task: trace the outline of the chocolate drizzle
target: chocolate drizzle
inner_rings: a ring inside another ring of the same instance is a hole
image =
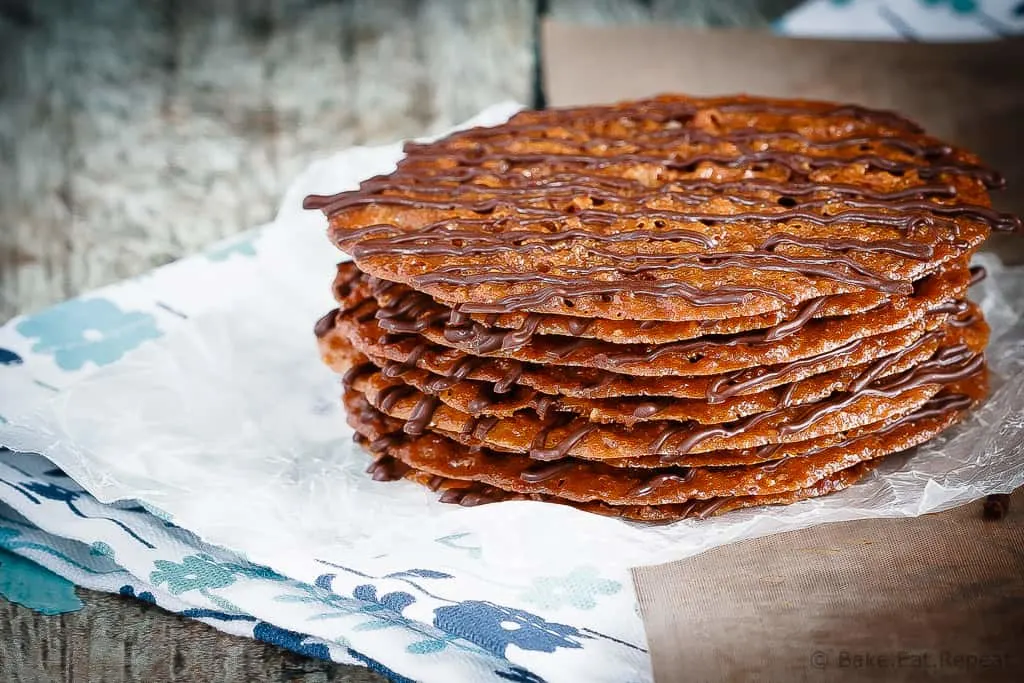
[[[783,438],[805,430],[831,414],[844,410],[858,400],[875,396],[891,398],[911,390],[931,384],[944,384],[965,379],[980,370],[985,356],[973,352],[963,344],[939,349],[931,358],[912,368],[889,378],[879,379],[881,375],[904,355],[935,339],[926,335],[898,354],[875,361],[854,381],[849,390],[813,404],[804,414],[777,427],[778,435]],[[698,425],[692,422],[668,422],[648,446],[649,455],[662,455],[666,463],[689,453],[700,443],[714,437],[731,438],[753,430],[763,423],[777,418],[790,408],[790,399],[784,397],[777,408],[721,425]],[[527,451],[529,457],[536,460],[555,461],[566,458],[573,447],[602,427],[598,423],[584,422],[559,438],[553,445],[548,445],[549,433],[553,430],[572,423],[575,417],[570,414],[547,415],[545,408],[542,423]],[[404,430],[412,435],[422,433],[438,405],[437,397],[424,394],[416,404]],[[396,385],[383,390],[378,395],[377,402],[382,412],[389,414],[398,398],[408,394],[401,389],[411,389],[406,385]],[[475,418],[466,423],[463,432],[482,442],[487,432],[499,422],[493,418]],[[677,439],[668,454],[662,454],[671,439]]]
[[[897,375],[873,382],[813,404],[804,414],[777,427],[778,436],[785,438],[806,430],[829,415],[842,410],[865,398],[876,397],[892,398],[909,391],[931,384],[945,384],[965,379],[979,370],[984,362],[984,354],[973,354],[966,346],[959,345],[938,350],[931,359]],[[681,434],[682,438],[672,447],[671,452],[662,455],[662,461],[669,463],[690,452],[699,444],[713,437],[731,438],[750,431],[765,421],[778,417],[788,410],[788,406],[782,405],[774,409],[749,416],[730,424],[694,427],[692,423],[667,423],[660,435],[650,444],[649,453],[656,454],[663,450],[671,438]],[[881,373],[875,365],[864,372],[870,378]]]
[[[337,318],[339,314],[339,309],[335,308],[327,313],[317,321],[314,327],[314,333],[317,338],[324,338],[330,331],[334,329]]]
[[[779,427],[779,434],[785,437],[805,430],[828,415],[839,411],[864,397],[876,396],[892,398],[902,393],[930,384],[940,384],[965,379],[980,369],[984,362],[984,354],[973,354],[966,346],[961,345],[941,350],[930,360],[892,378],[849,393],[839,400],[826,401],[813,406],[799,418]]]
[[[377,366],[370,362],[364,362],[351,367],[342,375],[342,385],[345,390],[351,389],[356,380],[360,377],[367,376],[377,371]]]
[[[399,460],[389,455],[383,455],[372,462],[366,469],[366,473],[370,474],[374,481],[393,481],[403,478],[411,469]]]
[[[462,434],[471,436],[478,441],[483,441],[486,437],[489,431],[498,423],[499,419],[493,416],[477,416],[466,422]]]
[[[487,490],[492,487],[485,487],[467,486],[469,487],[450,488],[444,491],[439,499],[443,503],[451,503],[458,504],[465,507],[474,507],[480,505],[498,501],[507,496],[501,496],[506,493],[493,488],[493,492],[490,496]]]
[[[467,130],[430,144],[410,144],[395,173],[366,180],[356,191],[305,200],[329,216],[331,239],[357,260],[334,281],[339,305],[314,326],[326,359],[337,365],[353,362],[335,335],[342,331],[371,361],[350,366],[343,378],[347,402],[364,401],[348,418],[375,459],[366,471],[376,480],[410,478],[442,492],[441,501],[470,506],[501,500],[554,500],[642,519],[701,517],[755,502],[780,502],[799,485],[801,495],[825,494],[875,466],[862,463],[839,475],[830,469],[918,442],[951,422],[982,390],[984,355],[976,351],[986,332],[976,308],[962,301],[968,257],[991,230],[1021,230],[1020,220],[989,208],[986,190],[1003,181],[967,153],[926,136],[916,125],[888,111],[742,98],[701,100],[661,99],[621,106],[520,114],[505,126]],[[676,406],[674,393],[692,403]],[[971,285],[985,276],[974,268]],[[914,420],[939,418],[918,428]]]
[[[776,341],[788,336],[802,329],[815,315],[825,302],[825,297],[818,297],[805,302],[795,316],[788,320],[783,321],[767,329],[758,342],[765,343]]]
[[[500,355],[520,349],[532,343],[537,335],[541,319],[540,314],[528,314],[519,328],[505,329],[488,327],[469,318],[460,307],[448,308],[417,291],[402,286],[389,289],[388,304],[377,311],[378,326],[391,334],[414,334],[405,330],[414,329],[421,333],[429,328],[439,328],[446,341],[468,353]],[[706,335],[696,339],[658,344],[618,344],[597,339],[543,334],[543,352],[553,360],[565,362],[581,353],[600,354],[603,363],[612,368],[625,368],[637,364],[654,362],[665,357],[687,357],[696,359],[713,351],[717,352],[724,347],[745,346],[755,348],[769,345],[803,330],[815,317],[825,300],[818,298],[802,302],[793,316],[769,328],[730,335]],[[449,374],[449,380],[436,379],[428,390],[435,391],[452,386],[455,380],[463,379],[484,361],[468,355]],[[714,403],[745,389],[738,389],[732,394],[721,394],[718,388],[730,386],[736,374],[720,377],[708,394],[709,401]],[[495,386],[496,393],[506,393],[522,373],[522,366],[510,365],[506,377]],[[409,337],[417,340],[404,364],[411,367],[430,346],[424,338]],[[401,370],[388,366],[385,375],[396,378]],[[409,319],[402,315],[418,316]]]
[[[727,399],[744,393],[748,393],[797,371],[804,367],[816,364],[822,361],[853,354],[863,343],[863,339],[855,339],[823,354],[782,364],[771,370],[760,368],[746,369],[716,377],[708,385],[706,396],[708,403],[720,403]]]
[[[405,433],[415,436],[423,433],[430,422],[441,400],[438,397],[428,394],[423,394],[421,398],[416,403],[403,429]]]
[[[400,214],[397,222],[345,227],[344,221],[332,221],[332,233],[338,245],[360,260],[379,256],[441,259],[409,275],[412,286],[433,291],[505,284],[525,291],[465,302],[462,313],[498,313],[549,309],[575,297],[675,298],[696,307],[740,305],[765,296],[792,305],[793,296],[770,288],[713,276],[714,288],[699,287],[686,269],[775,271],[837,282],[851,291],[862,288],[907,295],[906,285],[891,268],[874,272],[868,254],[885,254],[892,260],[927,261],[940,243],[946,259],[974,244],[964,237],[964,222],[982,223],[995,230],[1020,230],[1020,220],[982,205],[956,202],[960,178],[971,178],[993,188],[1001,184],[998,174],[965,160],[965,154],[866,109],[786,105],[784,114],[772,101],[745,101],[740,115],[726,102],[686,101],[681,119],[665,114],[681,103],[650,100],[612,109],[586,109],[581,119],[548,119],[546,114],[523,114],[503,126],[465,130],[433,144],[409,144],[395,174],[368,179],[358,190],[327,197],[309,196],[304,205],[334,216],[368,207],[393,207]],[[526,262],[538,255],[559,255],[578,244],[589,252],[586,266],[554,265],[550,272],[511,272],[501,257],[512,252]],[[454,325],[446,330],[451,342],[471,341],[484,351],[512,348],[531,333],[483,336],[477,327]],[[908,178],[893,190],[879,190],[866,178],[862,185],[822,180],[820,173],[846,167]],[[756,249],[722,247],[733,226],[775,224],[783,228]],[[880,227],[878,239],[832,238],[808,235],[810,226]],[[808,120],[829,116],[837,110],[855,126],[839,138],[830,130],[808,138]],[[418,332],[433,319],[406,316],[388,323],[390,331]],[[752,177],[703,178],[698,175],[702,167],[746,170]],[[741,116],[744,125],[704,127],[708,116]],[[645,166],[663,170],[644,183],[621,175]],[[408,210],[444,218],[408,223],[400,217]],[[648,253],[638,245],[669,244],[668,253]],[[760,176],[771,169],[782,169],[784,180]],[[559,121],[556,138],[547,126],[539,121]],[[905,236],[895,240],[886,229],[902,231]],[[814,251],[814,255],[790,253],[795,248]]]
[[[642,420],[652,417],[666,408],[667,404],[663,401],[644,401],[635,405],[631,415],[635,418]]]
[[[741,168],[759,164],[783,167],[796,175],[807,176],[816,170],[859,165],[872,170],[900,174],[914,172],[923,180],[937,179],[946,174],[961,175],[979,179],[988,189],[1002,188],[1004,181],[1000,175],[985,167],[966,163],[924,163],[891,159],[877,154],[865,153],[854,156],[818,154],[813,155],[782,150],[754,151],[735,154],[707,152],[682,156],[676,153],[665,156],[637,153],[618,153],[608,156],[599,156],[595,154],[519,152],[507,148],[486,152],[480,147],[471,155],[454,148],[437,148],[430,152],[425,148],[408,147],[406,158],[398,166],[399,172],[410,172],[415,164],[438,156],[453,161],[458,171],[454,173],[434,172],[431,178],[447,180],[465,180],[470,169],[480,169],[485,173],[494,171],[484,166],[489,163],[497,162],[508,167],[579,167],[596,170],[627,166],[650,165],[676,171],[693,172],[702,164],[731,168]],[[643,151],[656,151],[648,147]]]
[[[692,479],[694,475],[694,471],[689,468],[682,468],[671,472],[657,474],[650,477],[630,491],[629,496],[641,497],[649,495],[655,491],[658,487],[668,483],[685,483]]]
[[[854,353],[866,343],[866,339],[854,339],[846,344],[819,355],[782,364],[773,370],[766,370],[759,368],[738,371],[713,379],[708,386],[707,395],[708,402],[714,404],[741,394],[751,393],[768,384],[808,366],[827,359],[840,357]],[[884,372],[884,368],[901,360],[928,343],[943,338],[943,332],[936,331],[924,335],[898,353],[878,362],[889,363],[876,372],[875,377]],[[789,401],[784,397],[783,404],[789,406]]]
[[[521,472],[519,476],[524,482],[533,483],[538,483],[543,482],[572,470],[577,466],[577,462],[570,460],[564,460],[564,461],[548,463],[540,463],[532,465]]]
[[[649,346],[643,352],[629,351],[630,345],[617,345],[597,340],[566,337],[564,343],[551,347],[549,353],[551,358],[564,360],[582,349],[600,350],[603,362],[623,366],[654,361],[668,353],[699,356],[710,348],[743,344],[753,346],[768,345],[795,332],[810,319],[819,306],[817,301],[811,300],[800,307],[790,320],[766,329],[720,337],[705,337],[695,340]],[[751,368],[708,378],[706,397],[709,403],[719,403],[735,396],[761,391],[764,387],[784,382],[786,378],[803,369],[859,352],[865,345],[874,343],[872,338],[854,339],[840,346],[816,355],[775,365],[770,368]],[[504,368],[505,375],[488,390],[481,392],[468,407],[471,412],[485,411],[497,400],[497,395],[509,392],[516,386],[525,368],[523,363],[508,359],[493,364],[483,357],[464,355],[445,371],[433,364],[424,367],[432,374],[421,386],[425,392],[434,394],[454,386],[485,365],[490,369]],[[383,374],[390,378],[397,377],[416,365],[419,360],[432,346],[426,339],[417,338],[402,362],[390,361],[384,365]],[[940,337],[941,333],[927,333],[900,353],[876,364],[878,376],[888,367]],[[643,420],[654,416],[667,405],[665,400],[652,400],[634,405],[634,418]],[[948,301],[930,310],[929,315],[950,313],[961,315],[969,308],[963,301]],[[546,395],[534,399],[534,407],[542,418],[557,401]],[[976,323],[975,315],[949,321],[955,327],[965,327]],[[629,375],[604,374],[599,384],[627,379]],[[789,406],[795,386],[791,385],[784,390],[783,404]],[[397,300],[400,305],[407,294],[400,294]],[[414,297],[421,296],[410,290],[402,290]],[[546,336],[548,341],[559,340],[558,336]]]
[[[376,403],[384,413],[390,413],[398,402],[412,394],[415,393],[415,389],[409,385],[401,384],[394,384],[383,389],[377,394]]]
[[[825,450],[854,451],[865,441],[876,441],[917,421],[935,418],[943,419],[951,413],[963,411],[974,402],[968,395],[953,392],[939,394],[909,413],[889,420],[879,428],[858,432],[839,441],[793,456],[766,461],[750,466],[726,467],[725,471],[752,469],[762,474],[771,474],[781,467]],[[614,476],[614,469],[603,464],[567,458],[553,462],[544,462],[525,465],[514,476],[525,483],[538,484],[557,478],[582,478]],[[649,474],[641,470],[631,469],[622,470],[626,476],[640,480],[623,495],[631,500],[651,496],[660,488],[670,484],[680,485],[691,482],[699,472],[707,474],[718,469],[714,467],[684,467]],[[768,458],[779,449],[780,444],[770,444],[756,448],[758,456]],[[488,458],[506,459],[514,456],[488,451],[477,462],[481,467]],[[442,474],[434,474],[427,484],[436,491],[446,480]],[[462,490],[468,490],[478,487],[497,492],[502,491],[476,481]],[[371,406],[365,404],[361,409],[379,415]],[[706,503],[729,498],[721,496],[707,499]],[[561,480],[555,487],[562,487]]]

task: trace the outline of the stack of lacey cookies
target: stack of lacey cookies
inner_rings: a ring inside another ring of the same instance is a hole
[[[610,106],[522,112],[503,125],[461,131],[431,144],[408,144],[395,172],[364,181],[358,190],[307,198],[305,206],[328,215],[330,239],[355,261],[339,264],[333,290],[339,306],[315,325],[322,356],[341,374],[349,423],[373,459],[368,471],[375,480],[407,478],[441,492],[441,501],[470,505],[507,500],[543,500],[630,519],[664,521],[757,505],[787,503],[844,489],[873,470],[884,457],[922,443],[953,424],[986,395],[986,324],[966,289],[983,274],[969,268],[969,258],[993,229],[1015,230],[1020,220],[991,210],[988,191],[1002,182],[973,155],[927,136],[918,125],[896,114],[828,103],[736,97],[707,99],[667,96]]]

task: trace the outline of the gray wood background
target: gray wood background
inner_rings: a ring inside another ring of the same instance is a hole
[[[286,183],[316,156],[354,144],[381,142],[441,130],[500,100],[538,103],[537,30],[540,16],[591,23],[673,22],[697,26],[765,26],[798,0],[359,0],[320,2],[313,0],[0,0],[0,321],[175,260],[214,241],[270,219]],[[128,681],[200,680],[383,681],[365,670],[309,660],[261,643],[234,638],[144,604],[115,596],[79,591],[87,606],[77,613],[48,618],[0,599],[0,681]]]

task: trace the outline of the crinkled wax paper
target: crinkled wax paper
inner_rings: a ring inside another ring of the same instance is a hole
[[[1024,334],[1018,326],[1024,269],[1002,267],[992,256],[978,257],[991,274],[972,294],[983,303],[993,329],[990,359],[995,380],[991,398],[962,425],[919,449],[912,458],[894,458],[860,484],[838,494],[783,507],[735,512],[716,519],[650,526],[586,514],[564,506],[522,501],[467,508],[436,503],[436,495],[408,482],[376,483],[363,473],[368,459],[353,443],[339,404],[339,379],[321,364],[311,330],[315,320],[332,307],[330,288],[339,254],[324,236],[325,221],[319,213],[301,211],[301,198],[308,193],[329,193],[356,186],[360,179],[391,169],[401,154],[400,145],[348,150],[313,165],[289,190],[277,219],[248,238],[224,246],[218,256],[200,255],[104,293],[125,308],[158,305],[162,332],[116,362],[75,373],[54,390],[32,386],[6,386],[0,399],[0,442],[14,449],[45,454],[103,501],[139,498],[206,540],[232,548],[290,575],[307,575],[314,558],[395,566],[427,566],[433,560],[498,577],[514,572],[549,571],[589,562],[608,571],[678,559],[720,544],[825,522],[870,517],[916,515],[961,504],[992,492],[1008,492],[1024,483],[1022,458]],[[482,556],[444,554],[436,539],[461,537],[475,535]],[[474,123],[496,123],[515,109],[506,104],[484,112]]]

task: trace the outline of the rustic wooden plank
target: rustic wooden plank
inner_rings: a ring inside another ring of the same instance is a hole
[[[316,156],[354,144],[374,143],[445,128],[500,99],[531,99],[535,0],[467,3],[456,0],[351,0],[345,3],[317,3],[306,0],[149,3],[120,0],[91,3],[59,0],[23,6],[28,14],[20,23],[2,19],[4,64],[0,69],[0,145],[7,170],[0,178],[0,319],[146,270],[192,252],[217,239],[268,220],[288,181]]]
[[[68,52],[48,53],[45,45],[60,38],[57,27],[43,25],[39,12],[35,8],[18,5],[0,20],[0,111],[0,145],[3,167],[0,177],[0,291],[0,318],[6,318],[19,301],[30,303],[46,297],[59,298],[66,290],[62,270],[70,220],[66,150],[72,147],[71,109],[56,83],[73,71]]]
[[[363,667],[342,665],[307,658],[268,644],[227,635],[199,622],[174,616],[152,605],[134,599],[77,589],[86,605],[81,611],[48,617],[0,599],[0,680],[15,683],[21,681],[102,681],[110,683],[125,681],[299,681],[305,683],[332,681],[347,683],[384,683],[385,678]]]

